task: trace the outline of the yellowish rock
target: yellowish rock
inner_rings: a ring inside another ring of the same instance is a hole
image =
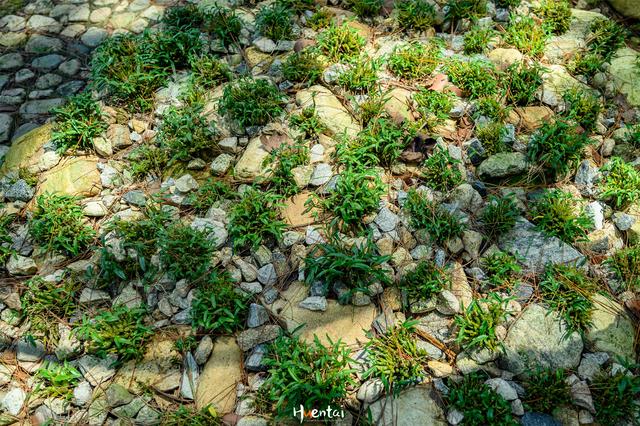
[[[97,168],[97,158],[93,157],[74,157],[64,159],[60,164],[45,173],[41,175],[37,191],[37,196],[46,192],[53,193],[58,193],[85,197],[97,195],[101,190],[101,183],[100,174]]]
[[[196,393],[196,407],[200,409],[210,404],[221,414],[231,413],[235,409],[236,395],[236,384],[242,380],[243,371],[241,366],[242,360],[242,352],[235,341],[234,337],[219,337],[215,343],[213,351],[202,372],[199,381]]]
[[[4,162],[0,168],[0,175],[12,170],[16,170],[25,167],[27,168],[36,164],[43,151],[41,147],[51,139],[51,124],[46,124],[30,131],[15,140],[6,154],[4,158]]]
[[[241,179],[254,179],[259,176],[263,176],[267,173],[268,167],[264,165],[264,160],[269,156],[269,152],[264,147],[260,138],[258,137],[250,141],[243,154],[235,166],[235,177]]]
[[[355,137],[362,128],[354,119],[349,112],[335,95],[328,89],[323,86],[315,85],[308,89],[299,91],[296,95],[296,102],[303,108],[315,108],[317,116],[333,135],[341,135],[345,132],[348,137]]]

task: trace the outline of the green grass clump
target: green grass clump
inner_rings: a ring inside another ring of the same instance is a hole
[[[505,321],[507,312],[506,307],[507,300],[503,299],[496,293],[490,293],[486,299],[481,300],[473,299],[471,303],[467,306],[463,313],[455,316],[454,321],[459,330],[455,341],[460,344],[464,350],[478,350],[487,349],[491,351],[497,350],[501,344],[498,336],[496,333],[496,327]]]
[[[365,373],[365,377],[375,377],[381,380],[386,391],[397,395],[402,389],[420,382],[426,376],[424,365],[428,359],[426,352],[418,347],[413,333],[416,322],[406,321],[388,330],[383,334],[372,339],[368,342],[366,348],[371,366]]]
[[[500,426],[516,426],[520,423],[512,416],[510,403],[484,383],[488,378],[485,373],[479,372],[475,372],[467,375],[460,381],[449,380],[448,385],[450,389],[447,399],[450,407],[455,408],[463,414],[465,419],[464,424],[475,426],[485,425]]]
[[[487,156],[502,152],[510,152],[509,146],[504,141],[505,128],[503,124],[499,122],[489,122],[489,123],[476,127],[475,134],[482,144],[486,152]]]
[[[382,9],[384,2],[383,0],[347,0],[347,6],[356,13],[357,16],[362,17],[372,17],[378,15]]]
[[[64,153],[69,150],[82,149],[93,149],[93,139],[106,130],[108,126],[101,108],[99,104],[91,98],[91,93],[87,91],[69,98],[66,104],[53,110],[55,118],[54,126],[52,134],[52,140],[57,146],[58,152]]]
[[[520,215],[516,202],[513,196],[507,196],[499,198],[491,195],[487,205],[482,212],[480,219],[483,229],[491,239],[495,239],[509,231],[514,227],[517,219]]]
[[[543,19],[543,26],[553,33],[557,35],[563,34],[569,30],[571,19],[571,3],[566,0],[545,0],[542,4],[538,12]]]
[[[530,66],[523,63],[515,63],[508,67],[505,75],[502,79],[504,94],[507,102],[517,106],[526,106],[530,104],[534,101],[536,91],[543,83],[542,74],[545,69],[536,63]]]
[[[482,60],[475,59],[468,62],[457,59],[452,59],[446,63],[444,70],[451,82],[462,90],[470,99],[474,99],[491,96],[497,93],[498,86],[498,82],[493,65]]]
[[[399,27],[405,30],[424,31],[433,26],[436,16],[436,11],[432,4],[425,0],[407,0],[396,2],[394,6],[397,11],[397,20]]]
[[[350,245],[340,239],[337,235],[331,234],[328,242],[315,245],[310,251],[305,259],[305,281],[310,285],[317,281],[327,284],[339,281],[346,285],[350,290],[344,297],[348,299],[340,301],[347,304],[353,292],[359,291],[369,294],[368,286],[373,283],[390,284],[390,279],[386,270],[380,267],[390,260],[390,256],[380,256],[378,250],[370,235],[364,243]]]
[[[28,222],[30,234],[37,243],[47,250],[54,250],[68,256],[76,256],[89,247],[95,237],[95,231],[89,226],[85,224],[83,211],[76,198],[68,195],[44,194],[37,197],[36,202],[36,208]]]
[[[433,90],[423,88],[418,92],[414,94],[414,99],[418,107],[417,109],[428,122],[433,121],[432,125],[436,125],[449,117],[449,113],[453,107],[453,102],[452,95],[447,92],[440,92]]]
[[[521,16],[512,20],[504,34],[504,38],[505,42],[513,46],[525,54],[535,57],[543,56],[545,45],[548,38],[548,31],[531,17],[527,17]]]
[[[367,126],[374,121],[381,118],[390,118],[385,110],[385,104],[390,99],[387,94],[381,91],[376,91],[369,94],[367,98],[356,106],[356,116],[363,127]]]
[[[181,406],[174,411],[166,411],[163,415],[161,422],[163,426],[222,426],[222,421],[214,406],[208,405],[199,410],[192,407]]]
[[[289,121],[291,125],[303,133],[304,139],[317,140],[321,134],[325,132],[327,129],[326,125],[320,120],[314,108],[310,107],[304,109],[298,114],[290,116]]]
[[[476,54],[483,53],[487,50],[488,46],[497,35],[493,29],[489,28],[484,28],[479,26],[475,26],[465,33],[464,40],[464,54]]]
[[[412,226],[417,229],[423,229],[427,231],[431,239],[438,244],[442,244],[451,238],[460,236],[465,229],[465,224],[461,222],[459,217],[442,208],[436,203],[428,199],[422,194],[416,191],[409,191],[407,200],[404,206],[410,214]]]
[[[563,98],[566,104],[566,108],[564,114],[568,119],[577,122],[585,131],[592,131],[598,121],[598,117],[602,108],[599,97],[592,92],[576,88],[574,88],[567,91],[563,94]]]
[[[357,93],[367,93],[378,87],[379,79],[377,74],[381,66],[381,61],[362,57],[353,61],[348,69],[340,74],[337,80],[338,84],[350,91]]]
[[[199,28],[204,22],[204,18],[202,13],[196,5],[190,4],[189,5],[172,7],[167,9],[161,20],[162,24],[172,30],[177,30],[193,28]]]
[[[0,18],[1,18],[7,15],[11,15],[17,13],[24,6],[25,2],[24,0],[0,0]]]
[[[496,252],[483,258],[481,264],[487,275],[489,284],[495,287],[504,287],[508,288],[513,286],[517,281],[518,274],[522,271],[522,267],[520,266],[516,257],[504,252]]]
[[[233,76],[233,74],[228,64],[225,62],[212,56],[203,55],[203,56],[192,57],[189,62],[192,70],[191,85],[195,88],[192,90],[206,89],[210,90],[216,87],[222,83],[230,81]]]
[[[202,183],[196,191],[191,193],[189,197],[191,206],[198,212],[202,213],[207,211],[217,202],[224,200],[232,200],[237,199],[238,195],[229,184],[223,181],[211,177]]]
[[[462,172],[458,166],[461,162],[451,156],[447,148],[437,147],[425,161],[422,167],[422,177],[429,187],[439,191],[448,191],[454,188],[464,182]]]
[[[590,33],[586,40],[588,48],[578,51],[567,67],[573,74],[584,75],[590,77],[600,71],[603,65],[609,62],[616,51],[624,45],[627,33],[626,29],[615,22],[605,18],[594,20],[590,27]]]
[[[307,11],[313,11],[316,6],[314,0],[277,0],[277,3],[281,4],[294,12],[298,14]]]
[[[215,246],[215,242],[207,237],[206,232],[197,230],[181,223],[174,223],[160,231],[158,238],[159,254],[160,260],[164,268],[175,280],[186,279],[190,281],[198,278],[211,266],[211,261]]]
[[[516,7],[520,5],[521,4],[521,0],[497,0],[496,2],[496,6],[503,8],[507,8]]]
[[[350,367],[350,351],[342,341],[333,342],[329,339],[325,346],[315,335],[312,343],[308,343],[297,337],[281,336],[272,343],[264,362],[269,374],[260,391],[264,397],[264,403],[269,409],[274,411],[277,419],[291,419],[292,412],[302,406],[316,407],[320,410],[326,410],[328,406],[337,407],[344,403],[349,387],[356,385],[352,375],[353,371]]]
[[[599,423],[606,424],[619,424],[628,421],[633,421],[637,416],[640,409],[640,405],[637,400],[640,395],[640,377],[621,371],[613,375],[604,374],[600,374],[595,377],[593,383],[589,384],[596,412],[594,417]]]
[[[263,36],[276,41],[283,40],[290,40],[293,36],[293,23],[290,10],[285,6],[278,3],[271,4],[273,5],[263,7],[256,16],[255,22],[257,31]]]
[[[417,80],[426,78],[434,71],[438,64],[441,57],[440,47],[434,43],[426,44],[417,42],[413,42],[406,45],[395,48],[387,61],[387,67],[392,73],[401,78],[409,80]]]
[[[447,4],[448,9],[445,18],[454,22],[464,19],[470,19],[471,21],[475,21],[479,18],[486,15],[487,11],[487,4],[486,0],[449,0]]]
[[[230,215],[229,234],[235,249],[239,249],[256,248],[262,244],[272,242],[281,238],[285,225],[279,218],[281,205],[280,201],[282,197],[272,192],[264,192],[255,188],[251,188],[243,194],[241,199],[233,208]]]
[[[564,177],[571,172],[573,172],[578,163],[581,159],[585,149],[591,142],[584,134],[577,133],[575,127],[563,121],[558,120],[552,123],[545,123],[531,138],[528,145],[527,157],[528,161],[534,164],[538,167],[538,174],[544,178],[556,181]]]
[[[191,307],[191,320],[193,328],[203,331],[208,334],[231,334],[243,328],[245,323],[248,311],[248,296],[235,288],[234,284],[226,274],[220,274],[212,273],[204,283],[198,285]]]
[[[14,215],[0,214],[0,265],[4,265],[15,252],[15,251],[12,247],[13,239],[10,233],[9,226],[12,224],[15,217]]]
[[[110,355],[118,355],[118,363],[134,359],[140,359],[144,354],[145,344],[153,333],[152,329],[145,325],[144,320],[146,309],[142,307],[138,308],[129,308],[124,305],[117,305],[111,309],[102,311],[92,318],[85,316],[74,330],[77,337],[84,341],[86,352],[104,358]]]
[[[336,156],[338,163],[353,168],[368,168],[378,166],[390,167],[397,159],[413,137],[413,132],[405,126],[400,125],[387,118],[380,118],[371,122],[353,139],[344,141],[336,146]]]
[[[550,309],[558,314],[567,324],[567,335],[576,332],[582,334],[589,329],[592,323],[591,315],[593,310],[592,297],[597,288],[597,284],[582,271],[570,265],[547,265],[542,279],[539,283],[539,290],[543,301]]]
[[[482,116],[486,117],[493,121],[498,122],[504,122],[508,118],[510,109],[505,107],[500,101],[493,97],[484,97],[476,100],[476,110],[473,115],[473,118],[476,119]]]
[[[223,46],[229,46],[238,42],[243,25],[241,18],[236,13],[234,10],[218,6],[216,6],[209,10],[208,10],[204,17],[205,18],[204,29],[222,42]]]
[[[445,269],[438,267],[432,260],[426,260],[418,263],[416,268],[404,274],[398,285],[401,290],[406,293],[409,300],[428,300],[450,285],[450,278],[448,273]]]
[[[573,198],[572,194],[557,189],[555,190],[548,190],[543,193],[541,197],[534,202],[530,209],[529,214],[532,221],[536,227],[547,235],[557,237],[563,241],[571,244],[577,241],[584,241],[589,230],[593,226],[593,222],[591,218],[584,210],[583,206],[579,205],[579,200]]]
[[[528,410],[535,412],[546,413],[551,413],[555,407],[569,406],[572,402],[570,385],[566,382],[568,374],[564,369],[558,369],[538,368],[528,373],[524,385],[526,392],[526,396],[523,401]]]
[[[267,124],[274,119],[280,116],[284,111],[283,106],[285,102],[284,97],[277,87],[266,80],[259,79],[244,78],[226,86],[224,90],[223,95],[219,102],[219,109],[222,114],[226,114],[232,119],[236,121],[241,127],[254,126],[262,126]]]
[[[608,163],[602,169],[603,177],[600,183],[601,198],[608,201],[617,209],[625,209],[640,199],[640,172],[630,164],[618,157],[612,157]]]
[[[309,49],[306,49],[289,55],[282,65],[282,70],[284,78],[292,82],[299,83],[303,83],[306,85],[312,85],[321,79],[320,78],[324,69],[324,64],[315,50]]]
[[[26,283],[26,290],[21,297],[22,314],[24,318],[28,318],[31,324],[31,332],[41,339],[48,347],[55,345],[58,339],[58,323],[71,317],[76,310],[76,297],[80,292],[82,285],[75,277],[67,277],[59,283],[44,280],[37,275]]]
[[[614,272],[617,278],[624,282],[629,290],[635,290],[640,289],[640,246],[636,246],[632,247],[628,247],[617,251],[609,258],[604,261]]]
[[[363,218],[367,215],[378,211],[380,199],[386,189],[376,171],[369,169],[356,169],[348,168],[341,172],[336,182],[335,188],[326,195],[313,194],[307,201],[307,210],[318,208],[325,213],[334,217],[331,224],[345,231],[349,230],[358,232],[365,228]]]
[[[326,8],[319,8],[313,15],[307,19],[308,26],[317,31],[328,27],[332,24],[334,15]]]
[[[321,32],[318,36],[318,46],[330,61],[336,62],[353,59],[359,56],[366,42],[364,38],[356,30],[345,23],[340,26],[333,25]]]
[[[166,172],[166,166],[170,159],[167,151],[160,148],[155,145],[142,145],[132,150],[129,156],[131,172],[134,178],[141,179],[149,175],[152,175],[160,177]]]
[[[272,173],[269,180],[273,190],[277,193],[288,197],[297,194],[300,190],[294,179],[292,171],[296,167],[309,164],[310,159],[308,146],[298,143],[293,145],[284,144],[278,148],[273,150],[270,156],[264,161],[268,164],[272,165],[270,169]]]
[[[43,397],[60,398],[64,399],[68,401],[73,397],[73,389],[81,380],[83,376],[74,366],[65,361],[62,363],[57,363],[50,361],[46,361],[36,372],[35,377],[37,384],[34,392],[38,395]]]

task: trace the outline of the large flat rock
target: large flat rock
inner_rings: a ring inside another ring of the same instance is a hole
[[[242,352],[236,343],[234,337],[220,337],[216,341],[211,355],[200,375],[196,393],[196,407],[200,409],[210,404],[214,406],[218,413],[225,414],[234,411],[236,399],[236,384],[242,380],[243,373],[242,366]]]
[[[259,176],[265,176],[269,167],[264,165],[264,162],[270,154],[265,148],[260,138],[258,137],[250,141],[241,157],[235,166],[234,173],[235,177],[241,179],[254,179]]]
[[[612,78],[617,89],[626,96],[628,101],[631,105],[636,107],[640,106],[640,67],[637,66],[639,54],[636,50],[625,47],[617,51],[611,62]]]
[[[47,143],[51,138],[51,124],[46,124],[30,131],[16,139],[9,149],[4,158],[4,162],[0,168],[0,175],[12,170],[16,170],[23,167],[27,168],[36,164],[41,155],[43,145]]]
[[[635,329],[633,323],[620,304],[597,293],[593,298],[594,304],[594,309],[592,315],[592,325],[585,336],[586,343],[596,351],[608,352],[614,357],[619,356],[625,358],[634,363],[636,358],[634,346]]]
[[[373,424],[380,426],[445,426],[448,424],[444,419],[444,414],[442,409],[437,403],[432,395],[433,391],[430,387],[418,386],[409,389],[401,393],[397,398],[389,397],[384,398],[373,403],[369,407]]]
[[[57,193],[85,197],[97,195],[101,190],[101,184],[100,173],[97,168],[97,157],[74,157],[72,158],[66,158],[53,168],[45,173],[41,175],[37,191],[37,195],[45,193]]]
[[[316,85],[304,90],[299,91],[296,95],[296,102],[303,108],[307,108],[311,107],[315,108],[318,117],[333,134],[338,136],[344,134],[349,137],[355,137],[361,129],[359,125],[340,101],[329,89],[319,85]]]

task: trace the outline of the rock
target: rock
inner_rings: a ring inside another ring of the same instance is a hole
[[[93,138],[92,143],[94,148],[97,154],[102,157],[107,158],[113,155],[113,148],[111,142],[107,139],[101,136]]]
[[[247,326],[250,328],[255,328],[260,326],[264,324],[269,320],[269,316],[267,310],[261,305],[255,303],[251,303],[249,307],[249,311],[247,319]]]
[[[524,56],[521,52],[516,49],[510,48],[497,48],[490,51],[487,56],[491,62],[495,65],[498,70],[503,71],[507,69],[511,65],[515,63],[522,63]]]
[[[518,399],[518,395],[515,389],[505,380],[501,378],[493,378],[485,381],[485,384],[492,389],[506,400],[511,401]]]
[[[0,113],[0,143],[8,141],[13,127],[13,117],[9,114]]]
[[[112,384],[106,389],[105,394],[106,400],[110,407],[116,407],[130,403],[133,399],[133,395],[124,387],[118,384]]]
[[[575,332],[566,336],[567,330],[566,324],[558,316],[555,312],[550,312],[540,305],[530,304],[513,324],[510,329],[504,342],[504,353],[501,357],[501,361],[506,369],[517,374],[523,372],[528,365],[535,365],[553,369],[557,368],[574,369],[579,364],[583,347],[582,339],[579,334]]]
[[[146,197],[145,193],[141,190],[133,190],[127,192],[122,196],[122,200],[128,204],[140,207],[146,206]]]
[[[113,409],[111,413],[117,417],[121,418],[130,419],[134,418],[147,403],[149,403],[150,399],[149,397],[135,397],[130,403]]]
[[[443,378],[452,375],[454,371],[452,366],[446,363],[437,361],[429,360],[427,364],[429,369],[434,377]]]
[[[148,426],[153,426],[159,424],[160,419],[162,415],[160,412],[153,408],[149,405],[144,405],[140,410],[137,415],[135,421],[135,425]]]
[[[296,95],[296,101],[299,106],[303,108],[314,107],[317,115],[324,125],[335,135],[345,134],[349,137],[353,138],[361,131],[361,127],[353,118],[348,111],[329,89],[319,85],[315,85],[307,89],[298,91]]]
[[[95,47],[97,46],[108,37],[108,33],[105,29],[96,27],[90,27],[80,38],[83,44],[89,47]]]
[[[212,339],[209,335],[205,335],[201,340],[198,345],[194,353],[194,357],[197,364],[201,365],[205,363],[208,359],[213,349],[214,344]]]
[[[266,265],[257,270],[257,278],[260,283],[266,286],[274,285],[277,281],[277,275],[276,270],[273,264],[270,263]]]
[[[374,220],[375,224],[376,223],[382,232],[389,232],[395,229],[397,224],[399,220],[397,215],[391,212],[386,206],[379,211]]]
[[[127,125],[113,124],[109,126],[106,133],[107,138],[111,143],[114,148],[118,149],[122,149],[132,145],[132,141],[130,135]]]
[[[213,174],[217,176],[221,176],[225,174],[229,169],[233,161],[234,157],[228,154],[224,153],[216,157],[212,162],[210,166],[210,169]]]
[[[454,315],[459,312],[460,308],[460,302],[453,293],[447,290],[442,290],[437,297],[438,302],[436,308],[441,314],[446,315]]]
[[[7,53],[0,56],[0,71],[6,71],[16,69],[21,67],[24,63],[23,57],[18,53]]]
[[[528,168],[525,154],[518,152],[506,152],[492,155],[481,163],[477,170],[478,177],[485,180],[500,179],[521,174],[527,171]]]
[[[585,341],[596,351],[607,352],[613,357],[619,356],[635,362],[636,357],[633,344],[633,339],[628,336],[634,336],[634,328],[633,323],[621,305],[614,301],[608,299],[604,296],[600,294],[594,294],[593,299],[594,309],[592,315],[592,324],[585,336]]]
[[[556,107],[564,102],[563,100],[563,96],[567,91],[575,88],[590,91],[590,88],[577,80],[568,73],[565,68],[559,65],[550,65],[546,67],[547,72],[543,74],[543,82],[540,99],[544,103],[552,107]]]
[[[12,388],[8,390],[0,400],[0,404],[9,415],[17,416],[21,411],[27,396],[26,392],[20,388],[16,387],[12,387]]]
[[[371,418],[374,424],[382,426],[446,426],[447,422],[444,419],[444,414],[442,410],[431,395],[432,390],[426,387],[421,386],[417,386],[404,391],[395,398],[389,397],[381,399],[370,405]]]
[[[637,65],[639,56],[637,51],[627,47],[618,50],[612,59],[610,69],[614,70],[610,75],[615,86],[622,94],[626,95],[628,101],[631,105],[636,107],[640,106],[640,70]],[[637,14],[638,8],[635,8]]]
[[[19,276],[32,275],[36,273],[38,269],[36,263],[32,258],[19,255],[15,254],[17,255],[10,256],[6,264],[6,268],[10,275]]]
[[[102,359],[89,355],[85,355],[78,360],[78,366],[84,377],[92,386],[96,386],[108,380],[115,375],[116,371],[113,365],[116,359],[112,356]]]
[[[617,212],[612,215],[613,221],[616,227],[621,231],[626,231],[632,228],[636,221],[636,217],[630,215],[623,212]]]
[[[609,3],[619,12],[626,17],[631,18],[640,19],[640,11],[638,8],[638,3],[634,0],[609,0]],[[613,70],[617,69],[612,67]]]
[[[528,106],[526,107],[520,107],[515,109],[515,111],[519,117],[520,120],[520,124],[526,132],[532,132],[539,128],[553,116],[553,110],[546,106]]]
[[[251,353],[249,355],[246,359],[244,365],[247,370],[255,372],[263,371],[267,368],[262,363],[265,356],[268,352],[268,348],[266,344],[261,344],[252,349]]]
[[[449,290],[456,298],[460,302],[461,308],[468,307],[473,298],[473,293],[468,281],[462,265],[455,261],[449,268],[449,273],[451,278]]]
[[[280,327],[277,325],[264,325],[260,327],[247,329],[238,334],[237,339],[238,345],[242,351],[248,351],[259,344],[268,342],[277,338],[280,333]]]
[[[602,365],[608,361],[610,357],[606,352],[598,352],[594,353],[584,353],[582,359],[578,368],[578,376],[582,379],[591,381],[595,376],[601,369]]]
[[[87,304],[92,303],[96,304],[98,303],[107,302],[111,300],[111,296],[106,292],[102,290],[93,289],[85,286],[81,292],[78,302],[82,304]]]
[[[447,415],[447,420],[451,425],[455,426],[459,424],[463,421],[464,417],[464,414],[458,410],[454,408],[449,411]]]
[[[33,342],[29,339],[25,338],[18,340],[16,347],[16,356],[18,361],[27,362],[36,362],[43,358],[46,352],[45,348],[42,342],[37,340]]]
[[[520,255],[523,259],[523,264],[527,270],[535,272],[542,272],[548,263],[557,264],[573,264],[580,265],[584,260],[584,256],[571,246],[554,237],[548,237],[535,229],[534,225],[529,222],[525,219],[519,217],[514,228],[499,239],[498,244],[501,250],[506,251],[513,255]]]
[[[409,122],[415,121],[410,107],[411,103],[412,92],[403,88],[393,87],[386,96],[387,100],[384,105],[385,110],[396,123]]]
[[[108,210],[104,203],[100,201],[91,201],[84,205],[83,209],[83,213],[87,216],[92,217],[101,217],[105,216],[108,212]]]
[[[234,172],[236,177],[242,179],[254,179],[260,176],[266,176],[269,167],[263,163],[269,157],[269,153],[263,145],[261,138],[258,137],[251,140],[245,149],[244,153],[235,165]]]
[[[59,336],[58,343],[57,341],[55,352],[56,357],[60,360],[64,360],[70,358],[81,351],[82,345],[75,334],[72,329],[64,324],[58,324]]]
[[[98,194],[101,189],[101,185],[100,174],[97,168],[97,159],[93,157],[76,157],[72,158],[66,158],[53,168],[41,175],[40,182],[36,196],[47,192],[52,193],[59,193],[77,196],[93,196]]]
[[[73,403],[81,407],[87,405],[91,401],[92,395],[92,388],[88,381],[82,380],[73,390]]]
[[[590,412],[595,414],[595,409],[589,386],[585,381],[579,381],[576,376],[571,376],[576,380],[571,386],[571,395],[573,403],[578,406],[586,409]],[[571,377],[568,379],[571,380]]]
[[[183,398],[193,400],[196,393],[199,376],[198,364],[197,364],[195,359],[189,351],[185,356],[184,363],[184,370],[183,372],[180,390],[180,394]]]
[[[215,407],[218,413],[223,414],[233,412],[235,407],[236,395],[236,384],[242,381],[243,372],[242,367],[242,352],[232,337],[219,337],[216,342],[211,356],[207,362],[200,376],[196,394],[196,405],[199,410],[210,404]]]
[[[332,166],[326,163],[320,163],[316,165],[312,175],[308,183],[313,186],[320,186],[326,184],[333,176]]]
[[[378,399],[383,394],[384,390],[384,386],[381,379],[377,378],[373,378],[368,380],[362,384],[358,390],[357,395],[357,399],[366,403],[370,403]]]
[[[547,414],[535,413],[527,412],[529,413],[525,413],[521,420],[522,426],[562,426],[562,424],[560,423],[551,416]]]
[[[327,302],[326,297],[322,296],[310,296],[303,300],[299,303],[299,307],[313,311],[326,311],[327,306]]]

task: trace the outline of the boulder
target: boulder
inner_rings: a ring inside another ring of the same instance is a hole
[[[0,175],[5,173],[10,170],[16,170],[24,167],[28,168],[36,164],[43,153],[42,147],[51,139],[51,125],[47,124],[36,128],[19,137],[14,141],[4,157],[4,161],[0,169]]]
[[[597,19],[607,19],[601,13],[572,8],[571,13],[572,17],[569,29],[566,33],[550,37],[545,48],[545,56],[552,64],[561,64],[574,55],[579,50],[587,46],[585,41],[590,30],[591,23]]]
[[[497,153],[484,160],[477,169],[478,176],[482,179],[500,179],[521,174],[527,170],[527,164],[526,157],[524,154],[517,152],[506,152],[504,153]]]
[[[515,63],[519,63],[523,61],[524,56],[519,50],[512,48],[497,48],[489,52],[487,56],[491,62],[495,65],[498,70],[503,71],[511,65]]]
[[[329,89],[319,85],[315,85],[307,89],[299,91],[296,95],[296,102],[303,108],[314,107],[319,118],[328,129],[335,135],[340,135],[344,133],[349,137],[355,137],[361,129],[359,125],[340,101]]]
[[[233,337],[219,337],[216,342],[211,355],[200,375],[196,393],[196,406],[200,409],[210,404],[214,406],[218,413],[223,414],[233,412],[235,407],[236,395],[236,384],[241,381],[243,376],[242,363],[242,352],[236,343]]]
[[[442,408],[438,404],[432,395],[434,392],[431,388],[423,386],[418,386],[409,389],[403,392],[395,398],[391,396],[379,400],[369,406],[372,420],[372,424],[383,426],[445,426],[447,425]]]
[[[592,324],[585,336],[585,341],[596,351],[606,352],[614,357],[619,356],[625,358],[634,363],[636,358],[634,348],[634,341],[635,331],[633,323],[620,304],[599,294],[593,296],[594,308],[592,315]]]
[[[59,193],[85,197],[97,195],[101,190],[101,184],[100,173],[97,168],[98,160],[94,157],[75,157],[65,159],[55,167],[40,176],[40,182],[36,196],[47,192],[52,193]]]
[[[640,19],[640,9],[638,6],[637,0],[609,0],[609,3],[619,12],[623,15],[630,18]]]
[[[611,77],[616,87],[622,94],[626,95],[629,104],[636,107],[640,107],[640,67],[638,67],[639,55],[637,51],[627,47],[618,50],[611,61]],[[639,13],[640,8],[636,7],[634,10]]]
[[[555,107],[559,105],[563,102],[563,96],[565,92],[571,89],[576,88],[590,91],[590,88],[576,79],[568,73],[564,67],[560,65],[550,65],[546,67],[547,71],[542,76],[543,79],[542,90],[537,92],[541,101],[551,107]]]
[[[549,121],[554,115],[552,110],[546,106],[529,106],[517,108],[515,110],[519,118],[519,123],[526,132],[531,132],[541,127],[544,123]]]

